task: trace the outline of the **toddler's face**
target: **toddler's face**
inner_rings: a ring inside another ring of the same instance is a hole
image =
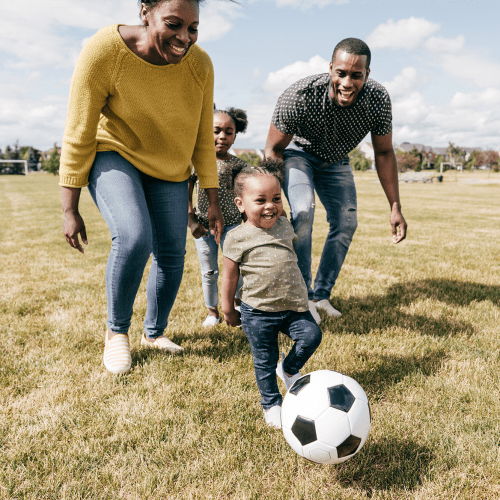
[[[230,149],[234,142],[236,134],[235,125],[231,117],[224,113],[216,113],[214,116],[214,134],[216,154],[219,159],[225,159],[228,154],[228,150]]]
[[[261,228],[268,229],[272,228],[282,213],[283,209],[281,193],[281,188],[278,180],[272,175],[257,175],[259,176],[249,177],[245,180],[244,189],[241,197],[236,197],[235,202],[240,212],[246,214],[246,220],[245,224]]]

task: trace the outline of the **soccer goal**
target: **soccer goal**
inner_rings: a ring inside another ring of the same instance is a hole
[[[24,164],[24,174],[28,176],[28,162],[29,161],[25,160],[0,159],[0,174],[18,174],[22,173],[22,167],[18,166],[18,164]]]

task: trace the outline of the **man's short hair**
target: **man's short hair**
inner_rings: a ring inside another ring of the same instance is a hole
[[[361,40],[356,38],[346,38],[337,44],[334,50],[332,57],[332,61],[334,60],[335,56],[338,51],[344,51],[350,54],[359,55],[365,55],[367,59],[366,60],[366,69],[369,69],[370,65],[371,57],[371,53],[369,48],[367,44]]]

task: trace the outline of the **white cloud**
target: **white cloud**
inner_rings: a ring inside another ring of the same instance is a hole
[[[306,62],[302,61],[298,61],[274,72],[270,73],[262,86],[262,90],[267,93],[274,94],[280,94],[293,83],[307,76],[315,74],[328,72],[329,62],[320,56],[316,55]]]
[[[72,67],[74,64],[83,44],[89,37],[82,39],[72,34],[71,28],[96,31],[104,26],[116,23],[131,24],[139,24],[139,9],[137,3],[131,0],[51,0],[24,0],[22,17],[19,13],[19,5],[15,2],[3,2],[0,20],[0,48],[13,58],[6,62],[10,68],[19,69],[41,67]],[[231,19],[239,15],[239,6],[225,2],[213,2],[202,8],[200,14],[200,42],[205,42],[219,39],[228,33],[232,27]]]
[[[427,104],[423,95],[419,92],[413,92],[401,96],[393,102],[393,120],[395,124],[400,123],[415,125],[420,123],[426,119],[429,113],[430,109],[429,105]]]
[[[460,35],[453,39],[449,39],[441,37],[431,37],[426,40],[424,44],[425,49],[431,52],[438,53],[457,52],[463,48],[465,41],[464,35]]]
[[[486,59],[483,54],[468,50],[464,50],[456,53],[448,53],[436,54],[436,65],[440,66],[449,76],[462,79],[472,85],[483,87],[498,86],[500,79],[500,63]]]
[[[29,144],[44,150],[49,148],[56,141],[61,145],[66,116],[67,104],[62,102],[36,101],[24,98],[10,98],[0,97],[0,144],[4,147],[8,144],[13,145],[17,139],[21,145]]]
[[[394,140],[399,143],[405,141],[437,146],[446,146],[450,141],[463,147],[500,148],[500,140],[497,132],[500,128],[500,90],[493,88],[468,93],[457,92],[448,103],[441,105],[433,105],[427,102],[421,93],[415,92],[396,98],[393,103]]]
[[[439,24],[430,22],[423,18],[416,18],[412,17],[407,19],[402,19],[396,22],[391,19],[388,20],[386,24],[382,24],[376,27],[374,31],[367,37],[366,41],[372,50],[385,48],[398,49],[402,48],[409,50],[416,48],[428,37],[440,28]]]
[[[232,19],[243,16],[240,7],[235,4],[231,4],[227,2],[211,2],[204,6],[202,4],[200,15],[199,37],[197,41],[201,44],[218,40],[226,35],[233,27]]]
[[[339,5],[344,4],[349,2],[349,0],[276,0],[276,5],[279,7],[285,7],[289,6],[300,9],[305,10],[310,8],[314,6],[323,7],[334,4],[335,5]]]
[[[492,106],[500,107],[500,90],[496,88],[488,88],[482,91],[468,93],[458,92],[454,95],[450,103],[451,107],[456,109],[473,108],[486,108]]]
[[[404,95],[416,88],[419,82],[418,80],[417,71],[414,67],[407,67],[402,70],[401,74],[396,76],[393,81],[389,82],[383,82],[383,85],[387,90],[392,99],[396,96]]]
[[[253,144],[256,148],[264,149],[271,122],[272,116],[276,102],[275,98],[264,97],[253,102],[247,109],[249,123],[247,132],[241,137],[241,142],[249,143]]]

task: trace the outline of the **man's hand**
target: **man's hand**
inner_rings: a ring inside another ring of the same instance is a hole
[[[390,218],[390,222],[392,229],[393,239],[392,237],[392,242],[396,244],[400,242],[405,239],[407,230],[407,224],[401,212],[398,207],[394,207],[391,213]]]

